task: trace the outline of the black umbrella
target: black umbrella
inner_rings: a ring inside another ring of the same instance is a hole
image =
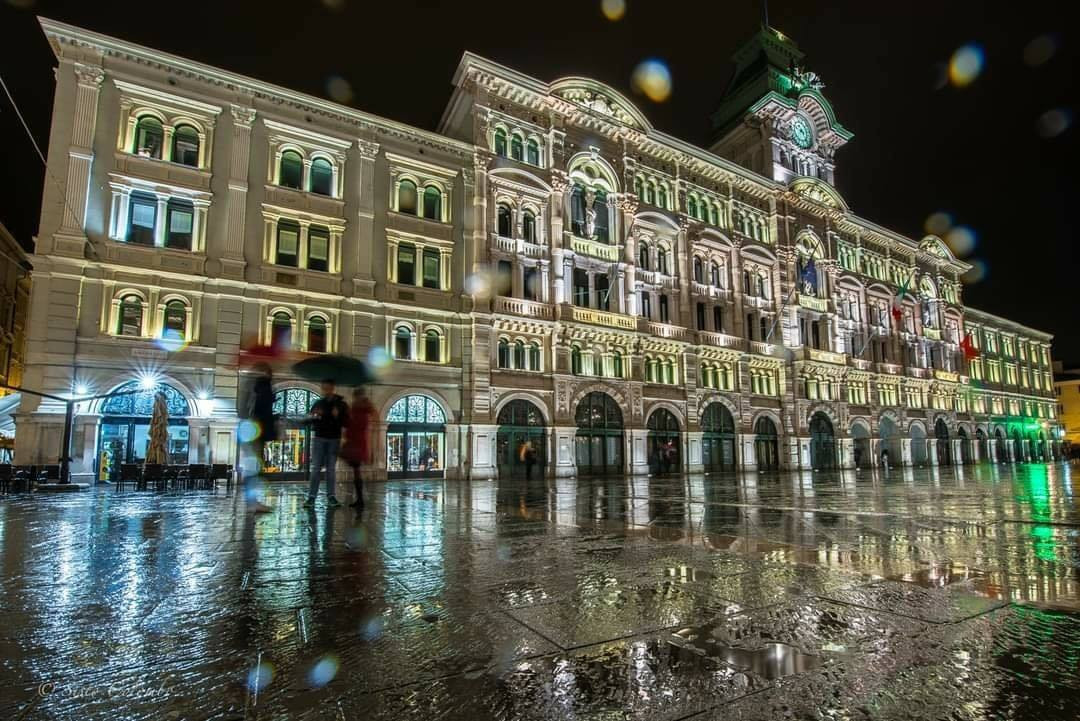
[[[320,382],[326,380],[332,380],[340,385],[355,386],[375,382],[375,376],[364,361],[343,355],[319,355],[307,358],[293,365],[292,370],[299,377],[309,381]]]

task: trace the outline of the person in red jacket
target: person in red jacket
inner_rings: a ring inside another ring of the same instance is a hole
[[[352,468],[356,499],[351,505],[359,509],[364,507],[361,472],[361,467],[372,463],[372,432],[376,410],[366,395],[363,387],[356,387],[353,392],[349,421],[346,427],[342,456]]]

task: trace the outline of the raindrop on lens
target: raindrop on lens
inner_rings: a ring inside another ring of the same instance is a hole
[[[1036,122],[1036,128],[1039,135],[1044,138],[1052,138],[1058,136],[1071,126],[1072,115],[1068,110],[1062,109],[1053,109],[1042,114]]]
[[[328,78],[326,85],[327,94],[333,100],[338,103],[347,104],[353,99],[354,93],[350,83],[344,78],[337,75],[333,75]]]
[[[665,102],[671,94],[672,80],[670,72],[665,64],[657,59],[647,59],[636,66],[632,76],[632,84],[635,90],[642,93],[655,102]]]
[[[975,81],[982,71],[985,58],[982,48],[975,44],[968,44],[956,50],[950,58],[949,67],[949,78],[954,87],[965,87]]]
[[[948,232],[944,239],[954,254],[960,257],[963,257],[971,253],[976,244],[976,234],[972,229],[966,226],[957,226]]]
[[[334,679],[339,669],[339,663],[336,657],[332,655],[328,655],[317,661],[311,670],[308,679],[311,686],[318,688],[324,686]]]
[[[368,363],[374,370],[379,371],[385,369],[391,364],[392,360],[389,354],[383,346],[375,346],[370,349],[368,353]]]
[[[607,19],[611,21],[617,21],[621,19],[625,13],[626,7],[625,0],[602,0],[601,5],[602,12]]]
[[[260,691],[266,688],[272,682],[274,674],[274,668],[269,662],[263,662],[250,670],[247,680],[248,688],[253,691]]]
[[[471,274],[467,277],[464,284],[465,292],[471,295],[484,297],[490,295],[491,285],[491,281],[490,274],[485,272],[479,272]]]
[[[1044,64],[1050,60],[1056,53],[1058,48],[1058,41],[1053,35],[1041,35],[1031,40],[1025,47],[1023,53],[1024,62],[1031,67],[1036,67]]]
[[[971,262],[971,269],[962,276],[962,281],[968,284],[973,284],[982,281],[986,276],[988,272],[988,266],[984,261],[977,259]]]
[[[952,226],[953,219],[949,213],[943,211],[939,211],[929,215],[924,225],[926,232],[940,236],[944,236]]]
[[[384,622],[382,617],[375,617],[362,624],[360,630],[360,635],[367,641],[375,640],[381,636],[383,632]]]
[[[237,434],[238,440],[242,443],[251,443],[259,434],[259,424],[251,419],[245,419],[240,422],[237,428]]]
[[[167,352],[176,352],[183,349],[186,345],[183,334],[173,329],[166,329],[158,340],[157,345],[163,350]]]

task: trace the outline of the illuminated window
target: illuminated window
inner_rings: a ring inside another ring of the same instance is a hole
[[[329,250],[330,234],[327,228],[319,226],[310,226],[308,236],[308,248],[307,269],[326,272],[329,268]]]
[[[327,159],[319,157],[314,159],[311,164],[310,173],[310,191],[314,193],[326,196],[333,196],[333,169],[331,164]]]
[[[150,246],[154,245],[157,201],[155,197],[143,194],[133,193],[130,198],[129,219],[129,226],[127,236],[127,242],[137,244]]]
[[[192,234],[194,215],[194,208],[192,204],[184,201],[170,200],[167,206],[167,216],[165,234],[165,247],[184,250],[191,250],[192,244]]]
[[[497,209],[497,232],[500,237],[508,238],[512,237],[512,216],[510,208],[506,205],[500,204]]]
[[[394,343],[394,358],[407,360],[412,358],[412,332],[407,326],[400,326],[395,330]]]
[[[298,263],[300,225],[291,221],[279,220],[277,228],[277,243],[276,264],[291,267],[297,267]]]
[[[186,166],[197,167],[199,162],[199,138],[198,131],[190,125],[179,125],[173,130],[172,161]]]
[[[423,217],[428,219],[437,220],[441,220],[441,191],[436,186],[430,185],[424,189],[423,202]]]
[[[121,298],[118,316],[118,326],[116,331],[118,335],[138,337],[142,335],[143,306],[140,298],[135,295],[128,295]]]
[[[291,150],[287,150],[282,153],[279,166],[279,185],[289,188],[297,189],[301,189],[302,185],[303,169],[303,162],[299,153]]]
[[[406,214],[417,215],[417,186],[412,180],[405,179],[400,181],[398,189],[398,211]]]
[[[441,340],[440,335],[436,330],[432,329],[425,332],[425,361],[432,363],[437,363],[441,362]]]
[[[524,240],[531,243],[536,243],[536,222],[535,217],[531,211],[524,211],[522,218],[522,235]]]
[[[308,320],[307,343],[307,349],[309,352],[320,353],[326,352],[327,348],[327,324],[325,319],[319,316],[313,316]]]
[[[506,157],[507,153],[507,135],[505,130],[501,128],[496,128],[494,135],[494,150],[495,154],[501,157]]]
[[[535,166],[540,166],[540,150],[538,142],[534,139],[530,139],[526,145],[526,162]]]
[[[141,156],[159,159],[162,157],[162,150],[164,134],[161,122],[155,117],[147,115],[138,119],[135,131],[135,143],[133,152]]]
[[[162,337],[170,339],[182,340],[187,338],[187,306],[182,300],[171,300],[164,307]]]
[[[521,136],[514,134],[511,139],[510,146],[510,155],[513,160],[521,161],[524,159],[523,144]]]

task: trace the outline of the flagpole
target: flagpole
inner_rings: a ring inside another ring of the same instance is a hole
[[[783,303],[766,336],[763,340],[763,342],[768,343],[781,317],[783,312],[791,298],[797,288],[797,284],[794,283]]]
[[[874,325],[870,325],[870,332],[858,353],[855,354],[856,359],[857,358],[861,357],[862,353],[864,352],[870,341],[877,333],[878,327]]]

